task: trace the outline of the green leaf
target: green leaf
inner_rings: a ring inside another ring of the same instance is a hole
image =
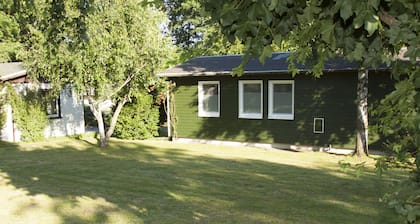
[[[378,10],[380,2],[380,0],[369,0],[369,2],[370,6],[374,8],[376,10]]]
[[[358,15],[353,21],[353,27],[356,29],[358,29],[363,26],[364,22],[364,16],[360,15]]]
[[[233,68],[232,71],[232,76],[237,76],[239,77],[243,75],[244,71],[244,66],[245,65],[241,64],[238,66]]]
[[[262,52],[259,58],[259,61],[264,64],[265,63],[265,59],[269,57],[272,57],[272,49],[271,45],[268,45],[264,47]]]
[[[322,22],[320,29],[321,36],[322,40],[329,44],[332,44],[334,41],[334,25],[332,20],[326,20]]]
[[[374,16],[374,17],[365,21],[365,23],[364,27],[366,31],[367,31],[369,36],[370,36],[378,29],[379,25],[379,21],[377,16]]]
[[[407,221],[410,223],[414,223],[416,221],[417,217],[420,217],[420,207],[418,206],[414,206],[406,205],[407,213]]]
[[[256,4],[252,4],[249,8],[248,10],[249,10],[247,14],[249,19],[252,20],[254,20],[256,18],[257,10],[257,6]]]
[[[418,88],[420,88],[420,76],[419,74],[417,78],[416,76],[415,82],[415,86],[416,90]]]
[[[361,61],[362,58],[365,52],[365,49],[362,43],[358,42],[357,41],[355,49],[350,53],[348,57],[352,60]]]
[[[277,8],[279,1],[280,0],[271,0],[271,2],[269,6],[269,10],[272,11],[276,8]]]
[[[340,17],[345,21],[353,15],[352,6],[352,1],[348,1],[344,0],[343,2],[342,0],[342,4],[340,8]]]
[[[228,26],[232,24],[235,20],[236,19],[233,14],[227,14],[223,16],[220,20],[221,25],[224,26]]]
[[[415,104],[418,106],[416,107],[420,107],[420,92],[418,91],[414,97],[415,97]]]

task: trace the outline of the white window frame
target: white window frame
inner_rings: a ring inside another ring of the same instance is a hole
[[[239,118],[252,119],[262,119],[263,117],[263,107],[264,103],[263,98],[263,81],[261,80],[239,80],[239,89],[238,87],[239,95],[239,110],[238,116]],[[244,84],[258,84],[261,86],[260,95],[261,98],[260,103],[261,101],[260,109],[260,113],[245,113],[243,110],[243,103],[244,105],[243,98],[243,88]]]
[[[58,113],[48,114],[48,111],[46,111],[47,113],[47,117],[51,119],[54,118],[60,118],[61,116],[61,111],[60,98],[61,98],[59,94],[57,97],[53,99],[49,102],[45,102],[47,103],[51,103],[51,106],[55,108],[57,112]],[[39,88],[44,91],[50,91],[52,87],[51,87],[50,83],[40,83],[40,84]]]
[[[269,80],[268,85],[268,119],[275,119],[290,120],[294,120],[294,85],[294,80]],[[273,88],[274,84],[292,84],[292,113],[274,113],[273,110]]]
[[[57,98],[55,98],[50,102],[54,101],[51,105],[52,107],[56,107],[55,108],[57,112],[58,113],[48,114],[47,113],[47,117],[50,118],[60,118],[60,104],[59,104],[60,102],[59,97]]]
[[[313,123],[313,133],[318,134],[323,134],[325,130],[325,125],[324,118],[315,117]],[[320,120],[321,121],[321,125],[322,129],[319,131],[320,130],[316,130],[316,124],[317,120]]]
[[[199,81],[198,84],[198,116],[201,117],[220,117],[220,81]],[[205,85],[206,84],[217,84],[218,90],[218,111],[216,112],[210,112],[204,111],[203,105],[204,97],[203,85]]]

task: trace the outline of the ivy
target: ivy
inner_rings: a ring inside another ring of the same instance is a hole
[[[0,94],[0,131],[4,126],[6,121],[5,104],[6,106],[5,98],[5,94],[1,93]],[[0,84],[0,92],[4,88],[2,84]]]
[[[24,90],[24,94],[18,94],[15,88],[12,85],[8,84],[6,86],[6,98],[5,102],[11,105],[12,109],[12,115],[17,127],[21,132],[21,140],[27,142],[38,141],[44,139],[44,131],[48,123],[48,119],[45,110],[43,101],[40,93],[36,89],[26,88]]]

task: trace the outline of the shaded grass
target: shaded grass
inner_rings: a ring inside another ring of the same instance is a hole
[[[404,177],[398,170],[390,171],[383,179],[376,176],[372,168],[372,160],[366,159],[367,169],[359,177],[349,170],[344,172],[338,165],[338,161],[345,159],[351,162],[356,162],[349,158],[319,153],[299,153],[284,151],[270,151],[248,148],[190,144],[180,144],[161,141],[127,141],[113,140],[109,148],[105,149],[98,148],[94,139],[89,138],[78,141],[64,138],[43,143],[23,144],[0,144],[0,215],[3,223],[210,223],[402,223],[395,213],[377,200],[386,192],[391,191],[391,182]]]

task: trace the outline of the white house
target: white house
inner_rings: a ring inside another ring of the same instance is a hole
[[[49,119],[49,123],[45,129],[44,133],[45,137],[55,137],[79,134],[83,134],[85,130],[83,103],[82,97],[77,95],[77,94],[69,85],[63,89],[58,97],[46,103],[45,107],[47,115]],[[18,92],[23,92],[30,86],[34,86],[27,77],[26,71],[21,62],[15,62],[13,63],[0,63],[0,82],[10,82]],[[0,140],[2,141],[17,142],[21,140],[21,136],[20,132],[13,121],[13,113],[10,105],[7,105],[3,108],[6,113],[6,122],[4,126],[0,128]],[[49,87],[49,83],[41,83],[37,88],[41,90],[48,91]]]

